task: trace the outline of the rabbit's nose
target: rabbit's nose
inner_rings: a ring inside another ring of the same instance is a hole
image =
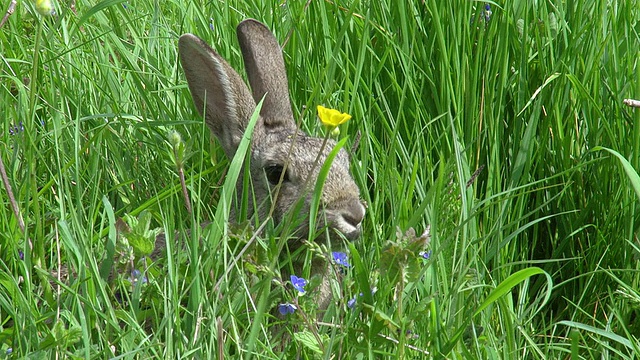
[[[356,228],[358,228],[362,221],[364,217],[365,213],[365,209],[360,201],[351,201],[345,209],[345,210],[342,214],[343,219],[349,224]]]

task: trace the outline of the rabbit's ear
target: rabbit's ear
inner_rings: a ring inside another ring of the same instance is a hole
[[[247,87],[235,70],[230,67],[226,61],[206,44],[203,40],[192,34],[183,34],[179,40],[179,52],[180,58],[196,108],[203,115],[208,126],[219,140],[227,155],[233,157],[249,120],[255,108],[255,103]]]
[[[262,106],[261,113],[265,126],[270,127],[284,126],[289,127],[295,127],[289,96],[287,77],[282,52],[277,40],[267,27],[254,19],[246,19],[237,26],[237,34],[254,100],[256,102],[260,101],[266,92],[267,94]]]

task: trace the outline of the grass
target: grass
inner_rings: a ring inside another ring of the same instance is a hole
[[[76,2],[77,14],[63,4],[56,4],[57,16],[39,16],[31,2],[23,1],[0,31],[1,156],[25,229],[11,208],[5,183],[0,191],[0,357],[141,358],[496,358],[636,359],[639,352],[638,211],[640,113],[622,105],[623,98],[640,98],[638,3],[600,1],[491,3],[491,20],[484,20],[484,1],[422,2],[155,2]],[[205,39],[236,68],[242,68],[234,27],[248,16],[264,21],[284,46],[293,108],[305,132],[323,134],[314,109],[319,103],[354,115],[340,130],[349,147],[359,144],[352,156],[352,172],[368,205],[361,240],[348,245],[351,266],[334,286],[336,302],[320,325],[315,321],[313,297],[297,295],[277,270],[291,265],[279,252],[285,244],[283,225],[267,223],[265,232],[256,235],[236,226],[224,227],[230,214],[226,202],[234,183],[224,181],[229,162],[195,111],[177,57],[177,36],[190,31]],[[167,250],[156,265],[133,252],[146,243],[127,245],[120,234],[124,218],[130,227],[146,218],[168,236]],[[269,314],[282,301],[296,301],[299,311],[279,320]],[[178,159],[168,136],[174,129],[182,135],[184,150]],[[187,211],[179,180],[180,168],[194,209]],[[63,263],[70,271],[69,279],[54,276]],[[419,235],[430,228],[430,240],[426,248]],[[142,275],[131,277],[131,258]],[[206,220],[224,226],[200,228]],[[430,250],[428,261],[418,254]],[[353,310],[346,304],[355,297]]]

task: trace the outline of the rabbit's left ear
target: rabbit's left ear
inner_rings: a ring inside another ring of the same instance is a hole
[[[260,112],[266,128],[281,127],[296,127],[290,103],[287,77],[282,52],[278,41],[267,27],[254,19],[246,19],[237,26],[237,34],[254,100],[257,103],[267,94]]]
[[[183,34],[179,40],[179,53],[180,59],[196,109],[203,115],[208,126],[220,141],[227,155],[232,158],[247,126],[249,120],[256,106],[248,88],[236,71],[231,68],[224,59],[207,45],[203,40],[192,34]]]

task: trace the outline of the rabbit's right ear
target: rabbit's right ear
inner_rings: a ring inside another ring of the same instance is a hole
[[[206,44],[203,40],[192,34],[183,34],[179,40],[179,54],[193,100],[198,111],[203,115],[208,126],[220,142],[227,155],[232,158],[243,135],[244,131],[256,105],[247,87],[235,70],[230,67],[226,61]]]

